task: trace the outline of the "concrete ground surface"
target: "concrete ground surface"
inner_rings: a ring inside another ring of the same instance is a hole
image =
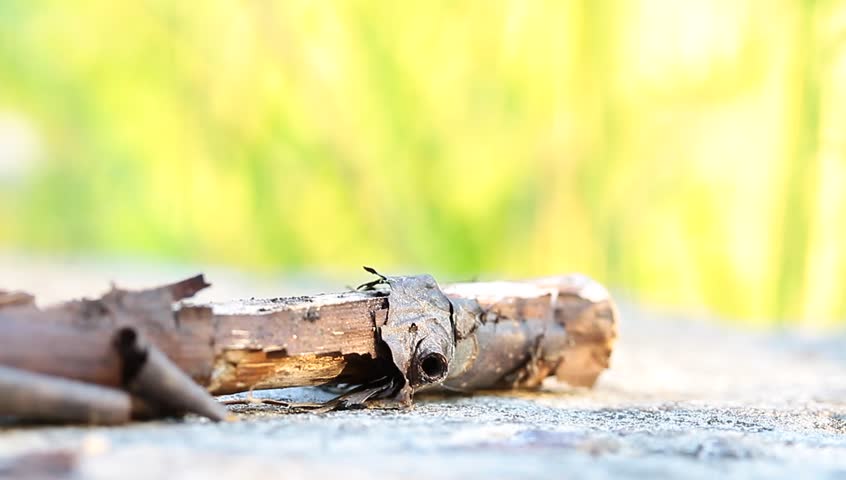
[[[141,423],[118,427],[0,427],[0,476],[21,477],[7,469],[17,459],[39,452],[71,452],[73,459],[68,478],[94,479],[321,478],[371,479],[375,478],[436,479],[503,478],[846,478],[846,334],[769,333],[741,331],[715,323],[669,315],[659,315],[631,305],[622,305],[621,336],[611,366],[593,390],[574,390],[553,383],[539,393],[488,393],[465,397],[421,397],[411,411],[349,411],[324,414],[285,414],[266,406],[232,407],[238,413],[238,422],[214,424],[202,419]],[[8,260],[0,265],[0,287],[25,288],[53,300],[52,295],[98,294],[101,287],[81,292],[72,267],[55,274],[50,286],[38,282],[39,270]],[[317,393],[305,391],[270,391],[260,395],[295,399]],[[145,276],[140,280],[170,281],[180,278],[171,271]],[[264,283],[259,292],[297,293]],[[97,268],[88,278],[112,271]],[[229,291],[223,289],[212,296],[223,299]]]

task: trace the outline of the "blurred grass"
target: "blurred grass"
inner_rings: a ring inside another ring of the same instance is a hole
[[[846,239],[846,95],[840,85],[846,84],[846,5],[833,1],[697,0],[389,2],[384,0],[143,2],[0,0],[0,120],[36,131],[40,148],[16,175],[0,173],[0,245],[33,251],[133,255],[167,260],[232,264],[260,270],[356,267],[361,264],[432,271],[447,279],[492,272],[513,277],[579,270],[652,303],[705,308],[752,322],[800,320],[821,325],[846,319],[846,258],[840,246]]]

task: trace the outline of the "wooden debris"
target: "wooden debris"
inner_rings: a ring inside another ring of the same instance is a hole
[[[28,421],[81,423],[96,424],[120,424],[130,420],[132,412],[132,403],[130,395],[125,392],[115,389],[8,367],[0,366],[0,416],[11,416]]]
[[[571,275],[525,282],[492,282],[448,285],[444,290],[457,307],[455,317],[458,335],[455,364],[443,387],[450,390],[465,391],[495,388],[538,388],[546,377],[553,376],[574,386],[593,386],[600,373],[607,368],[615,339],[617,315],[609,294],[601,285],[581,275]]]
[[[225,409],[154,346],[146,343],[132,327],[124,327],[119,330],[113,340],[122,360],[122,369],[125,389],[143,399],[151,409],[157,409],[162,415],[173,414],[195,413],[217,421],[225,420],[227,413]]]
[[[197,306],[192,304],[191,308],[206,308],[211,311],[213,367],[207,380],[195,377],[215,394],[234,393],[254,389],[323,385],[329,383],[357,383],[383,375],[392,368],[392,363],[378,340],[377,331],[386,325],[388,313],[388,298],[385,292],[370,291],[262,300],[246,300]]]
[[[17,390],[22,396],[6,406],[12,409],[9,414],[23,418],[28,417],[27,398],[50,405],[60,402],[60,387],[66,387],[76,395],[69,398],[69,420],[103,423],[126,421],[131,415],[129,396],[119,390],[109,397],[101,388],[104,403],[92,402],[92,417],[81,418],[83,412],[74,412],[75,401],[98,393],[87,390],[83,386],[120,388],[136,397],[139,414],[156,416],[195,413],[217,420],[225,418],[225,411],[205,392],[183,373],[182,368],[209,373],[213,354],[208,346],[211,337],[202,338],[203,328],[182,329],[177,326],[173,303],[207,286],[202,275],[165,287],[138,292],[114,289],[99,300],[74,301],[43,310],[36,308],[32,302],[7,303],[0,307],[0,364],[14,368],[6,372],[10,384],[31,381],[32,389],[19,385]],[[162,355],[155,344],[139,344],[137,330],[141,330],[169,350],[168,356]],[[22,379],[20,371],[42,376]],[[44,412],[41,417],[48,418],[64,414]],[[179,366],[173,365],[167,356],[178,360]],[[118,402],[117,394],[122,394],[126,401]],[[72,381],[85,383],[63,383]]]
[[[31,297],[0,295],[0,364],[32,372],[122,389],[143,400],[153,412],[194,412],[220,420],[224,412],[188,380],[188,376],[212,394],[226,394],[256,389],[322,385],[348,386],[347,392],[332,405],[340,408],[378,400],[409,406],[414,392],[433,387],[464,391],[491,388],[536,388],[551,374],[573,385],[590,386],[607,366],[616,333],[617,314],[605,289],[583,276],[565,276],[520,283],[504,282],[458,284],[440,288],[431,276],[391,277],[371,271],[380,277],[357,292],[205,304],[184,300],[208,285],[201,275],[166,287],[142,291],[112,290],[100,299],[70,302],[42,310],[33,305]]]

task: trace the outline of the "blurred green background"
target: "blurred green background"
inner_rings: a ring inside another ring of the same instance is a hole
[[[388,271],[426,270],[445,280],[497,275],[509,278],[580,270],[639,300],[658,305],[706,309],[747,322],[833,324],[846,319],[846,221],[846,18],[846,4],[833,1],[757,0],[388,1],[212,0],[204,2],[76,0],[0,0],[0,247],[10,252],[132,257],[159,261],[230,265],[255,271],[353,270],[366,263]]]

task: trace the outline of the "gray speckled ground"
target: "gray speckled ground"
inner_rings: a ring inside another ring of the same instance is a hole
[[[815,336],[796,333],[769,334],[744,332],[687,319],[662,317],[625,305],[621,339],[612,367],[591,391],[570,390],[554,383],[541,393],[487,394],[470,397],[434,397],[421,400],[412,411],[353,411],[314,415],[284,415],[269,407],[240,407],[240,422],[216,425],[199,419],[139,424],[113,428],[54,427],[0,430],[0,464],[16,455],[57,448],[79,451],[78,478],[339,478],[504,478],[583,478],[662,477],[710,478],[716,475],[750,478],[846,478],[846,335]],[[7,285],[10,278],[0,266],[0,281]],[[262,395],[303,395],[276,391]]]

